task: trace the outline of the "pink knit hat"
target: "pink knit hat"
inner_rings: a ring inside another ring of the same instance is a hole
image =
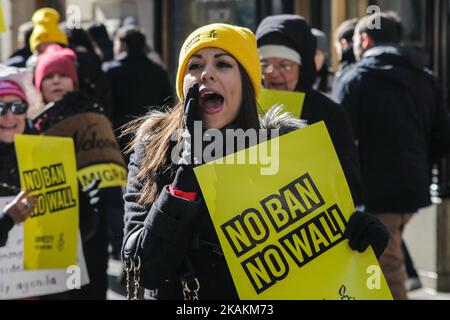
[[[73,80],[75,87],[78,87],[78,77],[76,68],[75,64],[77,59],[75,52],[68,48],[63,48],[58,45],[54,44],[47,47],[43,53],[39,55],[35,72],[35,86],[38,91],[41,91],[42,82],[46,76],[55,73],[63,74],[69,77]]]
[[[0,80],[0,96],[4,96],[9,95],[15,96],[23,100],[23,101],[27,101],[27,99],[24,93],[19,85],[14,82],[5,80]]]

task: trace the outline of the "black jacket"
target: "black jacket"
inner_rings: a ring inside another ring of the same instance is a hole
[[[14,144],[10,144],[0,143],[0,197],[16,195],[20,190],[20,183],[18,171],[17,162]],[[14,225],[13,221],[10,216],[3,212],[4,208],[0,208],[0,248],[6,244],[8,238],[8,234]]]
[[[15,188],[18,192],[20,189],[20,179],[18,169],[17,160],[14,143],[9,144],[1,143],[0,141],[0,184],[5,184],[10,187]]]
[[[112,89],[113,105],[112,111],[113,125],[115,129],[135,118],[143,115],[147,112],[149,107],[162,106],[167,98],[172,95],[172,89],[166,72],[159,66],[146,57],[144,53],[140,54],[128,54],[124,53],[116,60],[104,64],[103,68],[107,75],[110,81]]]
[[[301,117],[302,119],[307,121],[308,125],[311,125],[321,121],[325,122],[327,128],[339,159],[350,189],[355,205],[360,205],[362,196],[361,185],[360,168],[357,149],[355,143],[351,125],[348,115],[343,108],[321,93],[312,89],[306,96]]]
[[[316,68],[314,60],[316,49],[316,39],[312,33],[310,27],[303,18],[296,15],[277,15],[265,18],[259,26],[256,32],[258,47],[269,44],[274,45],[283,45],[295,50],[300,54],[302,63],[300,69],[300,78],[297,85],[296,91],[307,93],[301,118],[311,124],[324,121],[330,134],[351,191],[354,201],[357,206],[361,201],[361,185],[360,170],[357,150],[348,116],[342,108],[330,99],[312,88],[316,77]]]
[[[13,53],[10,57],[2,62],[5,65],[20,68],[25,68],[27,60],[31,57],[32,53],[29,47],[26,47],[19,49]]]
[[[8,239],[8,235],[9,231],[13,228],[14,224],[14,223],[11,217],[5,212],[0,211],[0,247],[1,247],[5,246]]]
[[[149,108],[154,108],[165,104],[167,98],[172,96],[172,88],[169,81],[167,72],[159,66],[146,57],[144,53],[140,54],[131,54],[123,53],[114,61],[104,63],[103,68],[106,73],[110,83],[112,91],[112,108],[111,112],[112,116],[113,127],[116,131],[116,135],[120,137],[121,131],[117,130],[130,121],[148,112]],[[124,150],[130,141],[130,136],[123,136],[118,140],[121,149]],[[125,155],[126,162],[128,162],[128,155]]]
[[[148,206],[139,205],[138,200],[144,185],[135,178],[140,171],[140,165],[145,148],[142,143],[130,157],[127,191],[124,197],[125,203],[125,235],[123,253],[124,261],[140,258],[141,262],[141,285],[146,289],[146,299],[183,299],[180,276],[191,271],[198,279],[200,284],[199,299],[226,300],[236,300],[238,296],[209,213],[202,196],[197,202],[191,202],[172,195],[165,186],[159,189],[160,193],[155,202]],[[262,128],[272,129],[280,128],[280,132],[293,130],[292,126],[283,125],[283,120],[274,117],[270,120],[267,116],[261,123]],[[158,176],[158,185],[166,186],[172,183],[174,175],[169,172]],[[192,269],[186,266],[186,255],[192,265]],[[305,124],[300,123],[298,129]]]
[[[402,48],[390,46],[380,46],[368,50],[363,57],[344,77],[340,87],[336,89],[338,99],[349,113],[358,142],[362,170],[363,198],[368,210],[374,212],[414,212],[421,208],[429,205],[430,201],[431,163],[449,150],[450,137],[448,113],[440,102],[440,97],[433,76],[424,70],[421,62],[415,52]]]
[[[0,197],[7,196],[16,196],[20,191],[20,179],[14,143],[8,144],[4,143],[0,143]],[[0,208],[0,247],[4,246],[7,241],[9,231],[13,228],[14,224],[10,216],[3,212],[4,208]],[[32,134],[31,123],[30,125],[27,120],[26,125],[25,134]]]
[[[343,50],[342,57],[332,85],[332,97],[334,98],[337,94],[336,90],[342,86],[340,83],[344,77],[344,76],[347,72],[347,71],[351,70],[351,66],[356,62],[356,59],[353,52],[353,44],[350,44],[350,45],[347,49]]]
[[[102,69],[102,63],[100,57],[95,53],[75,48],[74,49],[77,56],[77,69],[79,81],[79,89],[100,101],[103,106],[105,115],[111,119],[112,115],[112,93],[110,84],[108,78]]]

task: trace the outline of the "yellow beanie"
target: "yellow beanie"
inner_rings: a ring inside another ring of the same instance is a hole
[[[67,45],[68,43],[67,35],[59,28],[58,23],[60,19],[59,13],[55,10],[51,8],[41,8],[34,13],[32,17],[32,21],[34,24],[34,28],[32,34],[30,38],[30,45],[32,52],[35,52],[38,46],[43,43],[58,43],[63,45]]]
[[[256,97],[259,96],[261,81],[261,69],[256,39],[253,33],[249,29],[230,25],[217,23],[204,26],[194,31],[186,40],[182,48],[180,53],[176,84],[178,97],[181,101],[184,100],[183,87],[184,76],[189,58],[199,50],[208,47],[220,48],[229,53],[241,64],[246,71],[254,87]]]

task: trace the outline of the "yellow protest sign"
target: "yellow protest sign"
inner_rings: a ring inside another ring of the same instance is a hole
[[[126,186],[127,182],[127,171],[124,166],[112,163],[107,164],[103,164],[91,165],[79,170],[78,171],[78,178],[82,186],[84,187],[97,178],[101,179],[101,182],[99,186],[100,189],[114,187],[122,186]]]
[[[20,174],[21,188],[30,190],[37,195],[37,204],[34,211],[24,225],[24,270],[55,269],[62,269],[76,264],[79,217],[78,212],[78,189],[76,163],[73,139],[67,138],[21,135],[16,135],[15,144]]]
[[[0,3],[0,33],[2,33],[6,31],[6,29],[4,17],[3,12],[2,6]]]
[[[355,210],[351,195],[337,156],[325,125],[321,122],[197,168],[195,172],[217,233],[240,299],[258,300],[265,299],[330,299],[334,300],[393,299],[371,247],[362,254],[352,251],[343,235],[347,221]],[[277,172],[271,175],[261,174],[267,161],[261,161],[257,164],[231,164],[236,157],[246,157],[245,153],[264,154],[264,150],[272,150],[266,152]]]
[[[285,112],[289,112],[293,114],[296,118],[300,118],[303,108],[305,97],[305,93],[299,92],[295,92],[279,90],[262,89],[258,100],[259,105],[262,112],[265,113],[269,111],[274,105],[282,105]]]

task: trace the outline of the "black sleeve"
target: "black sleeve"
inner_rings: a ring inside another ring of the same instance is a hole
[[[353,79],[343,83],[336,97],[336,101],[342,106],[347,114],[350,121],[354,138],[358,141],[360,139],[359,116],[359,106],[362,104],[359,100],[359,94],[363,88],[360,88],[360,80],[356,79]]]
[[[362,188],[360,172],[359,156],[351,124],[348,115],[342,107],[335,108],[335,112],[328,119],[330,134],[331,137],[346,178],[354,201],[355,206],[362,205]]]
[[[442,90],[437,83],[436,79],[432,75],[428,75],[432,85],[432,93],[430,98],[433,98],[435,103],[431,103],[432,107],[433,107],[431,115],[431,124],[430,147],[432,161],[437,161],[441,158],[446,155],[450,152],[450,118],[449,113],[446,107],[442,102],[442,99],[439,98],[443,96]]]
[[[6,246],[5,245],[7,241],[8,237],[8,235],[9,231],[13,228],[14,224],[14,223],[12,219],[6,212],[0,214],[0,247]]]
[[[140,168],[139,163],[143,153],[143,148],[137,148],[130,159],[127,190],[124,196],[125,204],[125,221],[123,255],[123,260],[141,258],[141,273],[142,283],[145,288],[158,288],[164,280],[171,278],[177,271],[187,251],[194,223],[198,214],[200,206],[200,202],[191,202],[171,195],[166,186],[162,191],[154,203],[148,206],[144,206],[137,202],[143,186],[136,178]]]

